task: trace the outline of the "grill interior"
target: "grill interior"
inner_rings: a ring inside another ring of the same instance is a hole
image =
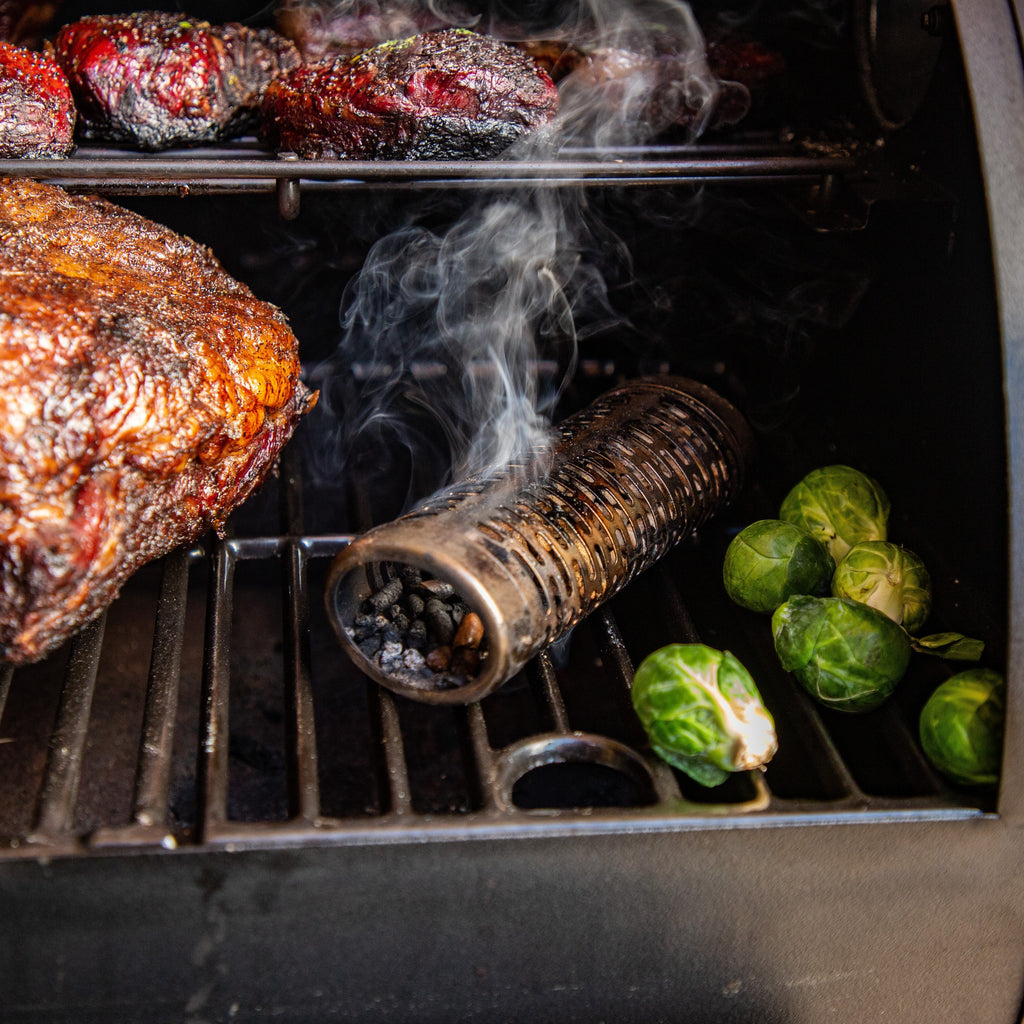
[[[13,857],[119,848],[393,842],[437,837],[713,828],[816,821],[972,818],[995,811],[995,794],[950,789],[926,765],[916,741],[916,713],[950,667],[919,656],[892,701],[869,716],[845,716],[816,707],[778,667],[765,620],[729,605],[720,582],[721,559],[730,537],[747,522],[774,514],[782,494],[809,468],[833,460],[862,465],[885,482],[897,513],[891,534],[923,556],[940,583],[932,629],[953,628],[985,639],[991,665],[1005,658],[1005,467],[999,360],[983,200],[954,45],[914,125],[885,144],[844,122],[800,134],[754,125],[696,143],[672,140],[615,151],[568,147],[552,160],[393,164],[295,161],[268,156],[251,139],[204,150],[144,154],[89,143],[66,161],[6,161],[5,173],[49,178],[73,189],[108,194],[211,245],[229,269],[288,312],[309,366],[331,359],[341,294],[381,226],[424,204],[440,219],[482,195],[573,191],[635,256],[632,277],[609,281],[609,291],[630,313],[608,329],[592,328],[559,412],[572,412],[619,380],[654,371],[704,379],[742,407],[759,437],[755,474],[744,496],[496,693],[468,707],[428,707],[385,692],[359,674],[339,650],[322,606],[329,561],[354,537],[436,486],[429,460],[389,455],[386,481],[358,472],[381,454],[369,450],[341,480],[323,473],[313,416],[289,447],[279,474],[232,519],[227,536],[174,554],[138,574],[107,614],[46,663],[4,674],[0,683],[0,853]],[[632,667],[661,644],[694,640],[732,650],[751,671],[777,721],[781,749],[769,767],[706,791],[652,756],[628,704]],[[369,357],[353,369],[357,386],[392,372]],[[927,142],[954,115],[959,144],[935,148]],[[559,373],[541,352],[537,378]],[[438,367],[413,366],[412,376],[437,374]],[[947,487],[952,462],[961,486]],[[945,400],[961,395],[954,418]]]

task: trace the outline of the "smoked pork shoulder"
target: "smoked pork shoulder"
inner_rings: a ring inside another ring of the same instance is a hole
[[[228,515],[261,483],[315,396],[301,383],[297,343],[282,313],[228,275],[209,250],[132,212],[98,198],[72,197],[57,187],[26,180],[0,181],[0,658],[16,664],[40,659],[111,603],[128,577],[145,563],[224,525]]]

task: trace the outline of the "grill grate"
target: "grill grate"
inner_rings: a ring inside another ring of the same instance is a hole
[[[292,156],[268,154],[252,137],[203,148],[144,153],[114,144],[85,143],[65,159],[16,158],[0,160],[0,174],[48,180],[73,190],[115,196],[165,196],[274,194],[281,216],[290,220],[299,216],[303,193],[372,190],[376,191],[484,189],[518,187],[703,185],[713,183],[762,186],[772,184],[799,187],[805,194],[808,213],[834,207],[841,180],[848,178],[871,190],[894,185],[877,152],[859,150],[855,143],[804,145],[798,141],[782,141],[777,133],[751,132],[723,143],[639,145],[610,149],[565,145],[554,158],[477,161],[372,161],[298,160]]]
[[[899,705],[892,701],[871,717],[835,715],[817,707],[773,665],[764,623],[730,606],[709,582],[720,563],[720,544],[710,528],[644,575],[578,627],[568,643],[541,653],[503,690],[466,707],[428,707],[394,696],[358,675],[336,648],[323,608],[322,589],[329,561],[351,541],[351,535],[304,535],[301,475],[291,466],[279,479],[280,534],[236,535],[166,557],[158,574],[141,573],[112,608],[80,634],[57,660],[62,679],[44,759],[19,724],[26,712],[15,707],[41,685],[34,668],[3,672],[0,687],[0,856],[84,854],[117,848],[227,847],[413,841],[441,838],[739,827],[830,821],[976,817],[988,811],[945,788],[919,755]],[[633,663],[659,643],[699,639],[734,650],[752,668],[779,726],[780,751],[766,772],[741,773],[716,790],[703,790],[649,754],[627,703]],[[153,607],[151,650],[143,706],[133,713],[107,679],[129,657],[138,628],[120,610]],[[137,751],[135,764],[102,746],[115,726]],[[130,789],[129,805],[110,811],[94,794]],[[192,625],[205,609],[205,637],[197,638]],[[153,601],[136,592],[154,588]]]

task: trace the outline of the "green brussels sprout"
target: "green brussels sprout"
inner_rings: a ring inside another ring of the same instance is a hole
[[[723,582],[727,593],[734,602],[753,611],[770,613],[793,594],[826,594],[836,565],[823,545],[807,531],[796,525],[779,520],[760,520],[748,526],[733,538],[726,551],[723,566]]]
[[[832,595],[866,604],[880,611],[912,633],[916,632],[928,618],[931,606],[931,580],[927,569],[919,557],[912,552],[887,541],[865,541],[853,546],[836,568],[831,587]]]
[[[794,675],[807,692],[829,707],[850,712],[863,712],[877,707],[887,699],[907,669],[911,654],[910,642],[904,630],[885,615],[866,605],[840,598],[819,598],[798,594],[777,609],[771,619],[776,652],[784,669]]]
[[[977,668],[963,671],[949,678],[936,689],[923,707],[919,721],[919,735],[923,751],[935,768],[957,783],[968,785],[994,785],[999,777],[1005,715],[1005,680],[999,673],[989,669]]]
[[[765,707],[751,675],[733,654],[699,644],[672,644],[649,654],[635,671],[631,702],[657,755],[705,786],[717,786],[731,773],[763,767],[778,749],[773,718]]]
[[[876,482],[859,471],[844,465],[832,465],[813,470],[791,489],[783,500],[779,518],[805,528],[825,544],[836,563],[840,562],[852,546],[863,541],[886,539],[890,505],[887,496]]]

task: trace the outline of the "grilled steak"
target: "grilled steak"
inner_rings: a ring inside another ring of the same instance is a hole
[[[329,59],[285,73],[268,86],[261,108],[261,136],[269,146],[305,157],[345,157],[357,159],[434,159],[485,158],[497,155],[522,135],[548,122],[557,111],[558,95],[552,79],[521,51],[490,38],[458,28],[384,43],[349,58]]]
[[[0,657],[15,664],[40,658],[111,602],[128,576],[144,563],[225,524],[226,516],[260,484],[302,415],[316,400],[300,381],[296,341],[279,309],[255,299],[247,287],[231,278],[207,249],[135,214],[97,198],[72,198],[59,188],[26,180],[0,182]]]
[[[0,158],[64,157],[73,149],[76,114],[74,103],[66,77],[52,57],[0,41]]]
[[[129,141],[144,149],[157,150],[176,145],[210,142],[240,134],[252,126],[256,109],[266,85],[282,70],[298,66],[300,59],[294,44],[269,29],[252,29],[234,23],[218,26],[162,11],[131,14],[89,16],[61,28],[55,39],[56,56],[68,76],[82,120],[82,130],[85,137]]]

